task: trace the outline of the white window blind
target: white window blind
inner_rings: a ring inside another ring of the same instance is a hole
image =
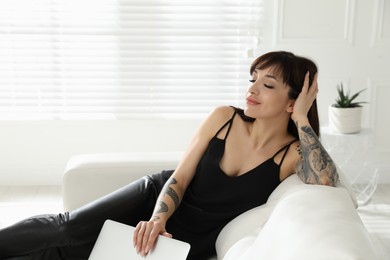
[[[249,65],[253,58],[245,56],[259,45],[262,35],[264,10],[262,0],[46,0],[0,0],[0,119],[121,119],[143,117],[184,117],[204,115],[217,105],[241,105],[247,85]]]

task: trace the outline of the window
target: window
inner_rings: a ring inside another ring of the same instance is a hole
[[[1,0],[0,5],[0,119],[108,119],[149,118],[178,118],[204,115],[217,105],[240,105],[244,98],[247,85],[249,65],[253,58],[245,57],[252,49],[257,48],[262,35],[263,13],[263,2],[256,0],[87,0]]]

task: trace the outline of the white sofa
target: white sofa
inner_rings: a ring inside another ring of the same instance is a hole
[[[230,260],[251,260],[256,259],[279,260],[313,260],[317,259],[342,260],[371,260],[378,259],[369,235],[356,212],[357,203],[353,193],[342,179],[337,188],[315,185],[306,185],[297,176],[293,175],[280,184],[268,199],[267,203],[242,214],[230,222],[221,232],[216,243],[217,259]],[[68,162],[63,179],[63,197],[64,207],[66,211],[74,209],[86,203],[102,196],[130,182],[147,174],[157,173],[163,170],[174,169],[180,157],[180,153],[142,153],[138,154],[87,154],[74,156]]]

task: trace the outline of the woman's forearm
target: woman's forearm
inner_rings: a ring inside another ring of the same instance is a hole
[[[164,224],[164,226],[169,217],[170,217],[180,204],[182,196],[180,196],[177,190],[177,182],[175,178],[171,176],[168,180],[164,186],[159,196],[154,210],[151,219],[153,221],[158,221]]]
[[[336,165],[330,156],[322,145],[318,137],[315,133],[310,124],[305,122],[301,123],[296,122],[297,124],[300,142],[299,151],[301,158],[297,165],[296,170],[297,175],[306,183],[315,184],[320,184],[324,185],[335,186],[337,182],[339,177],[337,171]]]

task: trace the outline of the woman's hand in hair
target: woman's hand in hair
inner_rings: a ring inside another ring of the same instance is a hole
[[[300,141],[299,152],[301,158],[296,167],[296,173],[305,183],[312,184],[317,184],[335,186],[339,177],[337,172],[335,163],[320,142],[318,137],[310,125],[307,115],[318,93],[317,74],[314,76],[312,84],[309,87],[309,72],[307,72],[301,92],[295,102],[292,115],[291,116],[297,127]]]
[[[318,90],[318,86],[317,79],[318,73],[314,76],[312,84],[309,87],[309,75],[310,77],[309,71],[308,71],[305,76],[303,87],[294,104],[293,111],[291,115],[292,120],[297,124],[298,122],[302,120],[307,121],[307,115],[313,103],[317,96]]]

